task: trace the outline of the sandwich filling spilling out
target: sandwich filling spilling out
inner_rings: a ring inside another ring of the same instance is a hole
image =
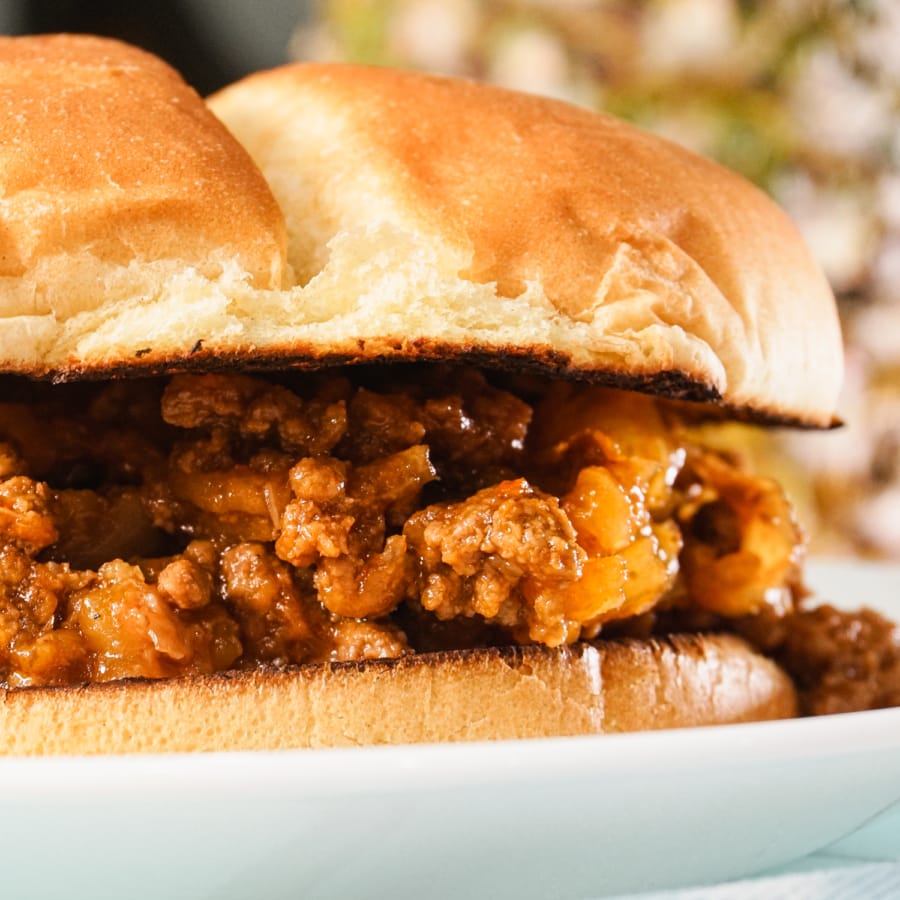
[[[0,407],[0,682],[12,688],[210,673],[233,668],[396,657],[411,652],[518,643],[556,646],[589,638],[732,630],[780,662],[796,680],[807,713],[831,712],[900,704],[900,639],[894,626],[871,611],[849,614],[808,604],[802,582],[803,537],[787,499],[775,482],[749,473],[735,455],[702,445],[691,407],[628,392],[445,365],[358,368],[261,377],[221,373],[67,386],[12,382]]]

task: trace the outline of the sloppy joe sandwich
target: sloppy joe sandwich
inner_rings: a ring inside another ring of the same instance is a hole
[[[715,441],[716,423],[732,419],[823,429],[833,425],[843,357],[834,297],[796,230],[769,198],[721,167],[613,118],[553,101],[459,80],[349,65],[293,65],[251,76],[204,102],[159,59],[117,42],[82,35],[0,39],[0,95],[3,105],[0,316],[0,751],[24,754],[273,748],[594,733],[754,720],[888,705],[900,701],[900,652],[895,628],[872,612],[850,615],[813,604],[803,585],[804,536],[784,492]]]

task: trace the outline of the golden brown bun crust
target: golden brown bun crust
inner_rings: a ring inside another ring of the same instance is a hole
[[[233,267],[260,288],[281,287],[285,239],[283,219],[263,178],[246,154],[175,71],[154,56],[116,41],[88,36],[58,35],[21,38],[0,37],[0,293],[0,317],[53,315],[61,324],[81,311],[133,296],[151,297],[164,278],[193,269],[206,278],[216,278],[225,267]]]
[[[732,636],[677,636],[665,641],[616,641],[551,650],[537,647],[413,655],[399,659],[307,666],[289,670],[265,670],[172,680],[113,683],[66,689],[26,689],[0,694],[0,754],[29,755],[277,749],[500,739],[607,733],[787,718],[797,714],[796,696],[790,680],[778,667]]]
[[[289,223],[289,260],[302,282],[312,278],[328,262],[327,241],[365,226],[421,236],[437,249],[438,257],[468,282],[496,284],[495,307],[508,297],[522,327],[510,327],[508,344],[532,351],[538,359],[556,352],[561,367],[631,376],[684,375],[703,394],[719,394],[729,406],[820,424],[830,423],[841,378],[841,342],[835,306],[829,287],[793,224],[767,197],[738,176],[709,161],[615,119],[563,103],[468,82],[377,68],[298,64],[251,77],[210,99],[212,108],[247,147],[269,180]],[[475,299],[440,285],[435,300],[445,319],[481,324],[465,305]],[[416,306],[407,306],[406,320],[393,338],[415,337],[422,331]],[[467,350],[489,348],[491,340],[471,329]],[[541,303],[557,327],[542,332],[535,323]]]
[[[536,364],[549,372],[656,388],[679,384],[678,397],[721,401],[727,408],[814,425],[831,424],[841,375],[840,337],[833,297],[794,227],[765,195],[719,166],[617,120],[563,103],[468,82],[375,68],[333,65],[294,65],[252,76],[212,98],[209,105],[256,160],[283,212],[233,139],[165,65],[139,51],[104,40],[64,36],[0,41],[0,94],[9,112],[2,121],[8,228],[0,296],[0,369],[59,379],[210,366],[252,367],[475,356]],[[286,223],[288,266],[282,289],[280,244]]]

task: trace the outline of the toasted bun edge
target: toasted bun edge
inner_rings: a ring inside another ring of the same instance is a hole
[[[6,690],[0,696],[0,755],[68,755],[293,749],[509,739],[627,732],[786,718],[797,714],[797,698],[789,677],[772,662],[752,651],[744,641],[730,635],[690,635],[650,641],[620,640],[552,649],[534,646],[407,655],[398,659],[310,665],[286,669],[262,669],[156,681],[140,680],[73,687]]]

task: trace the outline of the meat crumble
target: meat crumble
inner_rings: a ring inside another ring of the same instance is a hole
[[[212,374],[89,385],[17,385],[18,395],[0,405],[0,680],[5,686],[58,685],[134,677],[157,678],[256,666],[391,657],[436,647],[516,642],[555,646],[608,633],[639,633],[672,626],[738,630],[791,671],[812,713],[900,703],[900,641],[892,626],[873,613],[847,614],[805,607],[800,577],[804,542],[787,499],[775,483],[751,474],[733,457],[696,444],[682,410],[645,396],[446,366],[418,366],[333,371],[273,378]]]

